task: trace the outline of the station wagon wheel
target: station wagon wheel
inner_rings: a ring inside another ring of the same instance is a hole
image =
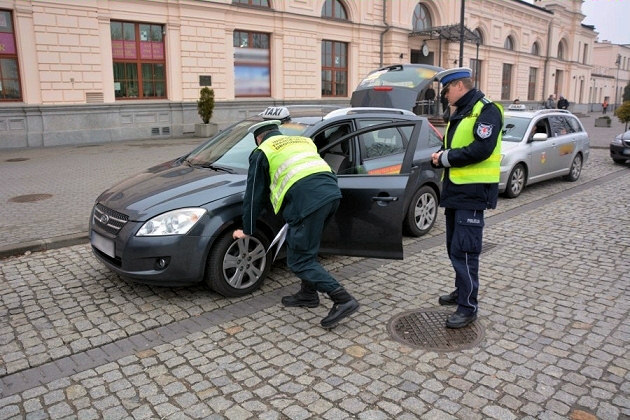
[[[505,195],[510,198],[514,198],[520,195],[525,185],[526,175],[524,165],[519,163],[511,171],[507,181],[507,187],[506,185]]]
[[[573,182],[577,181],[581,173],[582,167],[583,162],[582,155],[578,153],[574,158],[571,165],[569,174],[563,178],[568,181]]]
[[[271,256],[265,252],[269,243],[266,237],[260,234],[236,240],[232,239],[232,231],[228,229],[216,242],[210,252],[207,264],[205,281],[210,288],[222,295],[228,297],[242,296],[252,292],[260,287],[269,270],[271,263]]]
[[[429,232],[435,222],[438,209],[438,202],[436,193],[430,186],[423,186],[415,193],[410,202],[406,215],[404,225],[405,232],[411,236],[419,237]]]

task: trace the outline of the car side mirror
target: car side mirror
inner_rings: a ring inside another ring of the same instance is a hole
[[[547,140],[548,137],[546,133],[535,133],[533,136],[532,140],[535,141],[543,141]]]

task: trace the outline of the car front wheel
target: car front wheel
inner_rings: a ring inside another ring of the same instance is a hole
[[[247,295],[260,287],[269,270],[271,263],[271,256],[265,252],[269,243],[266,237],[260,234],[236,240],[232,239],[232,231],[228,229],[216,242],[210,252],[207,264],[205,281],[208,286],[219,294],[228,297],[233,297]]]
[[[577,181],[581,173],[583,160],[581,154],[578,153],[574,158],[571,165],[569,174],[568,175],[563,178],[568,181],[573,182]]]
[[[415,193],[408,208],[404,226],[405,232],[411,236],[419,237],[428,233],[434,224],[436,219],[438,207],[438,200],[435,192],[430,186],[423,186]]]
[[[517,164],[511,171],[507,181],[507,186],[505,191],[505,195],[510,198],[514,198],[520,195],[525,186],[526,176],[525,167],[521,164]]]

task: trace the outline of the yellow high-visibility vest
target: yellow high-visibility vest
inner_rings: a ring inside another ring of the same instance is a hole
[[[492,129],[498,129],[499,133],[496,145],[491,155],[483,161],[462,167],[449,167],[449,177],[452,182],[456,184],[489,183],[498,183],[500,178],[501,145],[502,133],[502,127],[495,127]],[[478,117],[484,105],[492,102],[485,98],[481,98],[473,107],[471,114],[462,119],[456,129],[450,144],[450,148],[454,149],[466,147],[474,141],[474,135],[473,130]],[[444,139],[445,147],[449,147],[448,130],[450,125],[450,121],[446,128]],[[503,108],[500,104],[496,104],[500,111],[503,119]]]
[[[299,136],[273,136],[267,139],[258,147],[265,155],[269,161],[270,187],[270,198],[275,214],[279,213],[286,193],[293,184],[303,178],[312,174],[322,172],[332,172],[331,168],[318,154],[316,146],[310,138]]]

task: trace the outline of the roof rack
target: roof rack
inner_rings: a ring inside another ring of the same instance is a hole
[[[343,108],[335,110],[325,115],[323,119],[327,119],[335,117],[353,114],[368,113],[389,113],[399,115],[406,115],[413,116],[417,115],[408,110],[393,108],[369,107],[350,107],[348,108]]]
[[[535,111],[536,114],[542,114],[547,113],[558,112],[562,113],[571,114],[571,112],[565,109],[543,109]]]

